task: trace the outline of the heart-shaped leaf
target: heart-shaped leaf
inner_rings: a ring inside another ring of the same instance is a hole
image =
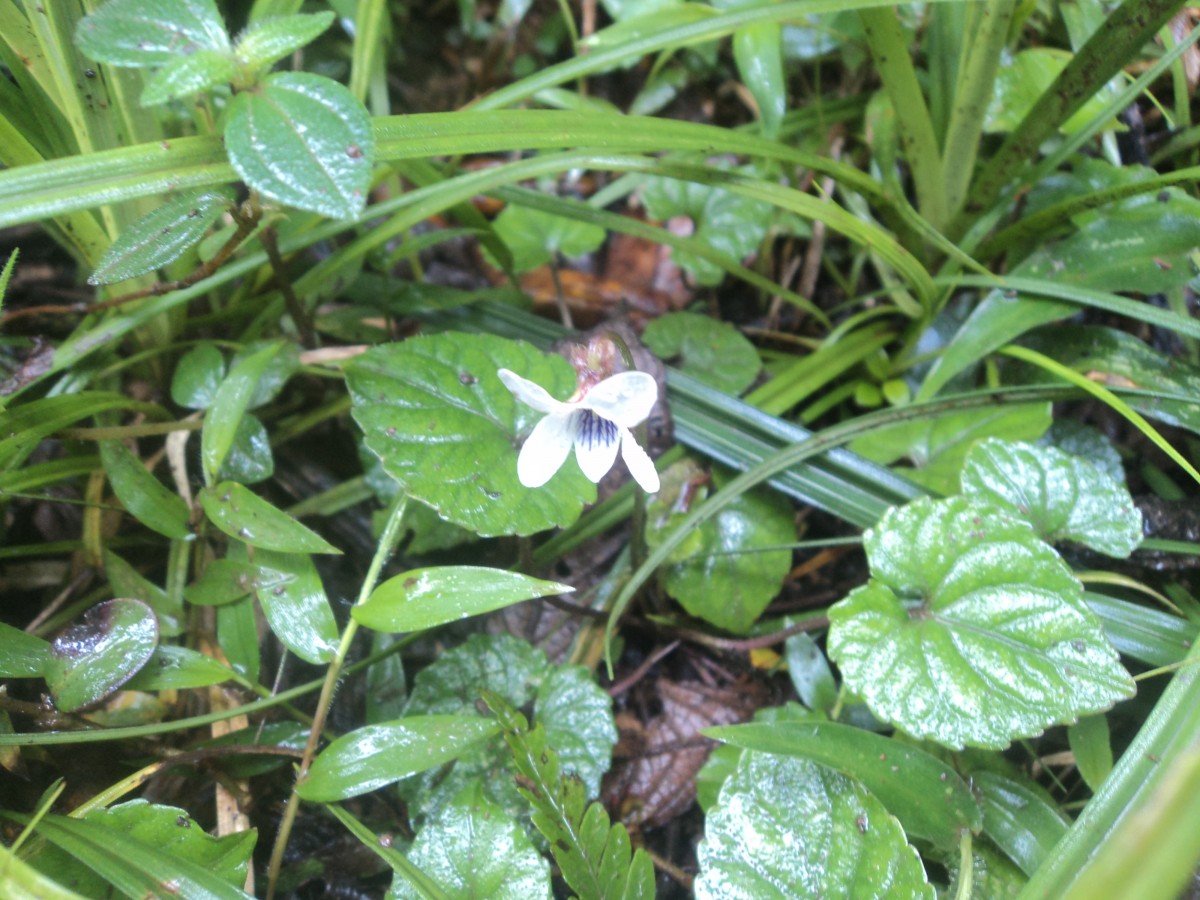
[[[646,346],[665,361],[671,362],[687,374],[728,394],[739,395],[753,383],[762,365],[756,349],[737,329],[726,323],[697,313],[677,312],[656,318],[647,325],[642,338]]]
[[[255,547],[287,553],[318,553],[341,554],[339,550],[296,520],[253,493],[248,488],[234,482],[223,482],[200,492],[198,499],[210,521],[220,530],[229,536]]]
[[[200,50],[229,51],[229,39],[214,0],[110,0],[80,21],[76,31],[76,44],[83,53],[93,59],[119,66],[140,67],[162,65]]]
[[[504,367],[545,387],[553,396],[566,397],[575,389],[576,375],[563,358],[545,355],[528,344],[492,336],[449,333],[415,339],[370,350],[345,368],[353,405],[353,415],[364,432],[368,448],[381,458],[384,468],[409,494],[435,509],[441,517],[485,536],[533,533],[575,521],[585,503],[595,500],[595,486],[584,477],[572,457],[544,487],[528,489],[517,478],[517,447],[541,415],[515,399],[496,374]]]
[[[279,203],[336,218],[351,219],[360,214],[366,204],[374,151],[372,124],[364,108],[345,87],[323,76],[299,71],[270,75],[255,89],[237,94],[230,105],[224,139],[231,164],[247,184]]]
[[[926,497],[890,511],[863,538],[872,578],[830,610],[829,654],[840,667],[847,687],[862,697],[876,716],[911,733],[958,749],[966,744],[1000,749],[1015,738],[1036,735],[1052,724],[1068,723],[1085,714],[1099,712],[1134,694],[1134,685],[1083,599],[1081,586],[1055,551],[1037,537],[1030,525],[979,499],[957,497],[937,502]]]
[[[89,609],[80,622],[70,626],[54,639],[45,669],[45,676],[56,705],[62,712],[72,712],[97,703],[118,689],[137,673],[153,655],[158,639],[158,624],[153,612],[146,604],[134,599],[114,599]]]
[[[1041,537],[1048,542],[1075,541],[1099,552],[1119,558],[1127,558],[1142,540],[1142,516],[1125,486],[1086,460],[1054,448],[989,438],[975,445],[967,456],[961,476],[963,493],[989,500],[1030,522]]]
[[[494,221],[494,230],[511,252],[513,271],[519,273],[527,272],[551,261],[560,255],[569,258],[582,256],[597,249],[605,238],[605,230],[601,227],[513,204],[506,207]],[[498,267],[503,267],[488,253],[489,262]]]

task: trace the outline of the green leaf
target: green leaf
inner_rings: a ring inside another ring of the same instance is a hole
[[[1039,788],[996,772],[981,770],[970,774],[984,811],[984,833],[1013,860],[1026,875],[1031,875],[1050,857],[1055,847],[1067,831],[1067,822]]]
[[[51,649],[47,641],[0,621],[0,677],[10,677],[14,678],[42,676],[50,657]]]
[[[248,488],[233,482],[223,482],[200,492],[198,499],[210,521],[225,534],[255,547],[287,553],[318,553],[341,554],[339,550],[296,520],[253,493]]]
[[[20,465],[44,438],[83,419],[116,409],[124,409],[141,411],[160,410],[156,406],[137,402],[115,393],[96,391],[85,391],[75,394],[46,397],[0,412],[0,471],[9,471]]]
[[[243,418],[257,389],[258,383],[273,358],[283,346],[283,341],[269,343],[230,367],[229,373],[217,388],[211,405],[205,417],[201,438],[201,453],[206,483],[215,481],[230,451]]]
[[[779,591],[791,565],[792,554],[789,546],[795,539],[794,517],[790,505],[776,494],[761,489],[741,495],[691,534],[686,550],[661,571],[666,591],[689,612],[731,632],[743,632],[749,628]],[[651,548],[658,546],[688,511],[688,504],[704,498],[704,473],[689,459],[673,465],[663,476],[663,486],[647,506],[646,544]],[[718,487],[724,481],[719,475],[713,475]]]
[[[243,64],[252,71],[263,69],[313,41],[331,25],[335,17],[332,11],[324,11],[319,13],[276,16],[252,22],[236,41],[234,51]]]
[[[297,793],[305,799],[317,802],[332,802],[378,789],[413,774],[439,767],[455,759],[475,745],[499,732],[499,723],[478,716],[416,715],[389,723],[363,727],[338,738],[316,757],[306,780],[297,786]]]
[[[209,228],[234,202],[233,191],[223,188],[185,192],[144,216],[125,229],[104,254],[87,282],[94,285],[115,283],[153,271],[176,260],[192,246],[199,242]]]
[[[1041,447],[989,438],[975,445],[968,455],[962,473],[962,493],[987,500],[1030,522],[1039,535],[1048,542],[1075,541],[1101,553],[1126,559],[1142,540],[1142,517],[1123,482],[1116,481],[1086,460],[1051,447]]]
[[[1069,746],[1075,758],[1077,767],[1086,784],[1095,792],[1109,775],[1113,767],[1113,752],[1107,718],[1101,714],[1082,718],[1067,730]]]
[[[158,639],[158,624],[151,609],[141,601],[130,599],[115,599],[98,605],[88,610],[81,621],[65,629],[51,644],[50,655],[45,667],[45,677],[56,706],[62,712],[73,712],[99,702],[125,684],[153,655]]]
[[[1029,524],[979,500],[958,497],[940,501],[923,498],[891,511],[863,538],[872,580],[830,609],[829,654],[841,669],[846,687],[861,696],[876,716],[913,734],[957,749],[967,744],[1000,749],[1016,738],[1039,734],[1049,725],[1072,722],[1081,715],[1102,711],[1133,694],[1135,686],[1082,598],[1082,588],[1055,551],[1038,538]]]
[[[803,631],[789,637],[785,642],[785,657],[787,665],[787,673],[801,703],[810,710],[829,713],[837,704],[837,685],[828,661],[821,648],[813,638]]]
[[[1043,446],[1052,446],[1066,453],[1088,460],[1115,482],[1125,484],[1125,471],[1120,454],[1109,439],[1096,428],[1073,419],[1059,419],[1054,422],[1049,430],[1036,443]]]
[[[185,599],[190,603],[209,606],[223,605],[243,598],[255,590],[260,568],[249,562],[227,559],[219,559],[209,563],[198,580],[184,589]]]
[[[985,120],[985,129],[990,132],[1013,131],[1066,66],[1071,56],[1049,47],[1024,50],[1004,62],[997,70],[993,95]],[[1079,130],[1105,110],[1108,91],[1103,91],[1094,96],[1063,123],[1061,130],[1069,135]]]
[[[495,373],[503,366],[541,385],[553,395],[565,397],[576,389],[575,373],[563,358],[546,355],[527,344],[492,336],[450,333],[418,338],[370,350],[345,367],[346,379],[352,399],[354,418],[362,428],[368,448],[380,457],[385,469],[409,495],[432,507],[441,517],[485,536],[532,533],[572,523],[580,514],[583,504],[595,500],[595,486],[582,475],[572,457],[549,483],[538,489],[524,488],[517,479],[517,446],[541,415],[515,399]]]
[[[100,441],[100,454],[108,479],[117,497],[134,518],[151,529],[169,538],[184,539],[191,533],[188,524],[189,511],[185,502],[176,494],[167,489],[146,468],[138,458],[119,441]]]
[[[463,899],[487,897],[496,900],[524,900],[551,896],[549,867],[531,841],[524,827],[485,796],[480,783],[468,787],[441,810],[439,815],[420,830],[408,854],[409,860],[441,885],[451,897]]]
[[[562,256],[569,258],[580,257],[595,250],[603,243],[606,233],[602,227],[510,203],[497,217],[493,225],[497,235],[504,241],[512,254],[512,270],[517,273],[527,272]],[[485,250],[490,262],[499,268],[503,267]]]
[[[734,396],[740,395],[754,383],[762,366],[757,350],[736,328],[722,321],[694,313],[680,312],[667,314],[653,320],[647,325],[642,338],[645,345],[663,360],[702,382]]]
[[[140,103],[144,108],[187,98],[223,85],[237,82],[242,74],[236,60],[228,50],[215,50],[201,49],[187,56],[173,59],[162,67],[147,83],[140,97]]]
[[[184,647],[165,645],[158,647],[148,662],[124,687],[128,690],[153,691],[199,688],[222,683],[233,678],[235,673],[226,666],[211,657]]]
[[[898,823],[868,791],[849,778],[809,761],[749,751],[743,754],[736,772],[723,788],[717,806],[706,819],[705,836],[698,849],[700,873],[694,888],[698,900],[737,897],[876,897],[935,898],[935,892],[926,879],[919,857],[908,843]]]
[[[274,459],[271,449],[269,435],[261,421],[254,415],[245,413],[239,423],[234,438],[219,472],[220,479],[246,484],[255,484],[266,480],[274,474]]]
[[[0,893],[14,900],[87,900],[83,896],[62,886],[41,873],[7,847],[0,845]]]
[[[747,26],[736,31],[733,37],[733,51],[740,79],[750,92],[756,102],[764,136],[773,139],[777,137],[787,105],[787,86],[782,57],[782,27],[779,23],[771,22]]]
[[[352,615],[359,623],[375,630],[395,632],[418,631],[498,609],[533,598],[572,592],[574,588],[499,569],[469,566],[443,566],[409,571],[393,577],[376,588],[365,603],[352,609]]]
[[[115,596],[140,600],[149,606],[156,615],[161,633],[168,636],[176,636],[184,631],[184,619],[181,597],[170,595],[162,588],[147,579],[130,564],[111,550],[105,549],[103,553],[105,575]]]
[[[140,67],[162,65],[202,49],[229,51],[229,39],[214,0],[108,0],[95,12],[81,20],[76,30],[76,44],[84,54],[99,61],[119,66]]]
[[[259,548],[253,558],[259,571],[256,581],[257,595],[272,633],[297,656],[313,664],[327,663],[335,656],[339,635],[338,628],[320,578],[310,557],[302,553],[278,553]]]
[[[258,682],[261,664],[258,633],[259,621],[256,605],[250,597],[225,605],[217,610],[217,632],[218,644],[232,668],[250,682]]]
[[[368,113],[346,88],[323,76],[298,71],[270,75],[254,90],[237,93],[230,105],[225,133],[230,162],[247,184],[267,197],[282,204],[336,218],[353,219],[361,213],[366,203],[374,153],[374,137]]]
[[[950,766],[921,749],[861,729],[829,722],[783,722],[759,722],[705,729],[705,735],[750,750],[809,759],[852,778],[867,788],[900,822],[907,834],[930,841],[944,852],[957,848],[963,830],[978,831],[982,826],[982,813],[968,786]]]
[[[278,396],[287,382],[301,367],[298,348],[295,343],[285,342],[271,358],[259,377],[248,405],[248,409],[255,409],[268,403]],[[242,346],[234,355],[230,362],[231,373],[240,363],[256,355],[258,351],[269,346],[279,346],[278,340],[252,341]]]
[[[194,409],[206,409],[212,405],[226,374],[226,365],[222,355],[215,345],[206,342],[197,345],[181,357],[176,367],[171,384],[171,398],[177,405]]]

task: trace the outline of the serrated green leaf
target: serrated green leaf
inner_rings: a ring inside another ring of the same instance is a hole
[[[497,217],[493,226],[496,233],[510,250],[512,258],[512,270],[517,273],[527,272],[552,261],[560,255],[569,258],[579,257],[596,250],[605,239],[605,230],[598,226],[510,203]],[[490,264],[503,268],[486,250]]]
[[[203,49],[228,52],[229,40],[214,0],[108,0],[95,12],[80,21],[75,36],[77,46],[86,56],[118,66],[141,67],[161,65]]]
[[[218,390],[226,376],[226,365],[221,353],[213,344],[205,342],[198,345],[187,352],[178,362],[171,382],[171,397],[176,404],[193,409],[207,409],[214,401]]]
[[[957,748],[967,745],[1002,748],[1015,738],[1039,734],[1047,727],[1106,709],[1133,694],[1135,686],[1082,598],[1082,588],[1055,551],[1038,538],[1029,524],[981,501],[958,496],[941,502],[923,498],[891,511],[864,538],[872,579],[830,609],[829,654],[841,669],[847,687],[862,697],[876,716],[913,734]]]
[[[341,554],[339,550],[296,520],[253,493],[248,488],[233,482],[223,482],[200,492],[198,499],[210,521],[225,534],[255,547],[287,553],[318,553]]]
[[[1120,454],[1104,434],[1096,428],[1073,419],[1058,419],[1036,443],[1042,446],[1052,446],[1066,453],[1088,460],[1115,482],[1125,485],[1126,477]]]
[[[277,341],[264,346],[232,366],[228,374],[217,388],[212,403],[207,412],[201,434],[201,455],[206,482],[210,484],[215,481],[230,451],[243,418],[257,389],[258,382],[274,357],[283,347],[283,342]]]
[[[419,832],[408,854],[409,860],[441,885],[451,897],[462,899],[484,897],[500,900],[525,900],[551,896],[549,868],[520,823],[507,815],[484,795],[481,784],[475,783],[444,807],[435,820],[426,824]],[[393,881],[393,893],[398,897],[416,896],[403,878]]]
[[[957,847],[963,830],[978,831],[982,826],[982,813],[968,786],[950,766],[922,750],[861,729],[830,722],[759,722],[705,729],[706,735],[746,749],[781,755],[804,757],[855,779],[871,791],[901,823],[908,835],[928,840],[947,853]]]
[[[46,681],[58,709],[63,712],[73,712],[98,702],[117,690],[139,671],[152,656],[158,641],[158,624],[151,609],[141,601],[121,598],[102,603],[88,610],[80,621],[68,627],[52,642],[45,670]]]
[[[88,281],[92,285],[115,283],[153,271],[179,258],[189,248],[200,241],[211,225],[233,202],[233,193],[223,187],[184,193],[144,216],[125,229],[104,254]]]
[[[576,387],[573,369],[561,357],[549,356],[524,343],[492,336],[451,333],[419,338],[370,350],[346,367],[346,379],[353,403],[352,414],[364,432],[366,444],[409,495],[432,507],[441,517],[485,536],[533,533],[575,521],[585,503],[595,500],[595,486],[583,476],[572,458],[545,487],[526,489],[517,479],[517,450],[521,437],[530,430],[541,415],[515,399],[495,373],[503,366],[541,385],[553,395],[567,397]]]
[[[337,625],[319,575],[310,557],[304,553],[281,553],[259,548],[254,555],[254,563],[259,570],[256,580],[256,593],[272,633],[297,656],[313,664],[328,663],[335,655],[339,635]]]
[[[211,657],[185,647],[160,645],[146,664],[124,687],[128,690],[153,691],[199,688],[222,683],[234,677],[234,671]]]
[[[336,218],[351,219],[361,214],[366,202],[374,154],[374,135],[367,112],[345,87],[323,76],[298,71],[270,75],[255,89],[237,94],[230,105],[225,133],[226,146],[231,164],[245,182],[268,198],[296,208]]]
[[[0,677],[37,677],[41,676],[50,657],[50,646],[47,641],[0,621]]]
[[[400,632],[422,630],[498,609],[533,598],[572,592],[575,588],[503,570],[470,566],[443,566],[409,571],[393,577],[376,588],[364,603],[352,610],[353,618],[367,627],[380,631]]]
[[[1127,558],[1142,540],[1142,517],[1123,482],[1116,481],[1086,460],[1054,448],[988,438],[975,445],[966,458],[961,476],[963,493],[984,498],[1030,522],[1039,535],[1048,542],[1073,541],[1113,557]]]
[[[159,70],[147,83],[140,98],[140,104],[145,108],[192,96],[238,80],[241,72],[232,54],[225,50],[208,50],[202,49],[181,58],[173,59]]]
[[[753,384],[762,366],[757,350],[737,329],[727,323],[695,313],[679,312],[657,317],[647,325],[642,337],[646,346],[662,359],[687,374],[726,393],[737,396]]]
[[[117,497],[132,516],[149,528],[169,538],[185,538],[191,533],[188,524],[189,512],[186,504],[180,497],[163,486],[120,441],[101,441],[100,453],[107,477]]]
[[[717,807],[707,816],[705,836],[698,849],[700,872],[694,888],[698,900],[741,898],[753,900],[770,897],[852,898],[875,897],[935,898],[935,891],[928,883],[918,855],[907,842],[902,828],[875,798],[853,780],[809,761],[749,751],[743,754],[734,776],[724,785]]]
[[[499,723],[477,716],[415,715],[393,722],[360,728],[337,739],[317,756],[306,779],[295,788],[303,798],[317,802],[331,802],[375,790],[413,774],[441,766],[500,731]]]
[[[275,16],[252,22],[236,40],[234,51],[243,64],[252,71],[265,68],[313,41],[331,25],[335,17],[332,11],[318,13]]]

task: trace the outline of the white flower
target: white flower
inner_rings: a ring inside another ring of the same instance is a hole
[[[618,373],[594,385],[579,399],[567,402],[556,400],[542,387],[502,367],[497,373],[511,392],[523,403],[546,415],[537,423],[522,447],[518,460],[518,478],[524,486],[532,488],[543,486],[564,463],[573,445],[580,469],[593,482],[599,482],[614,464],[619,448],[630,473],[644,490],[651,493],[659,491],[660,481],[651,458],[637,443],[630,430],[646,419],[657,399],[657,384],[651,375],[636,371]]]

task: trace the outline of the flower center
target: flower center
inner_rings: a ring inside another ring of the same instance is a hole
[[[614,443],[618,438],[618,429],[615,423],[598,415],[593,410],[579,410],[580,417],[576,434],[576,442],[589,450],[601,445],[608,445]]]

